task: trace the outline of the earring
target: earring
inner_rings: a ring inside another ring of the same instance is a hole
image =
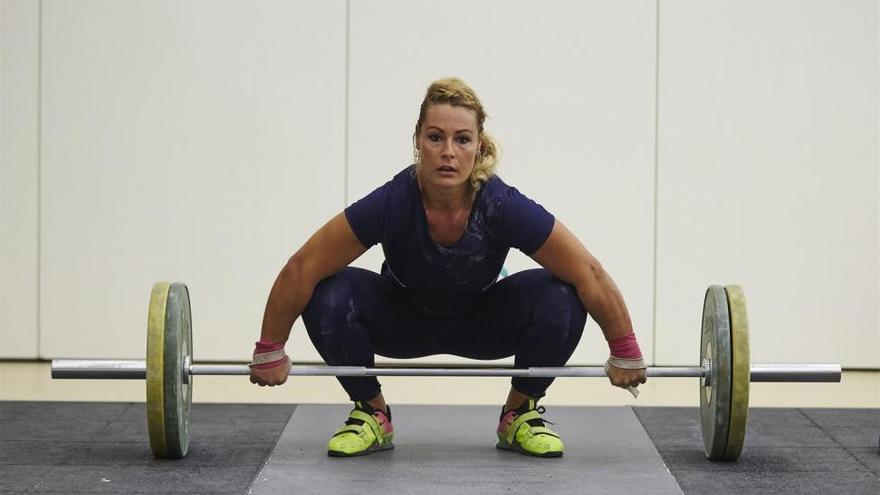
[[[414,163],[416,164],[420,164],[421,158],[420,151],[418,148],[414,148]]]

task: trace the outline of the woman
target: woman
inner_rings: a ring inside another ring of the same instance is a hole
[[[577,346],[589,312],[600,326],[611,349],[607,371],[612,385],[626,387],[645,382],[645,369],[624,300],[611,278],[565,226],[539,205],[493,175],[499,151],[497,144],[483,129],[486,114],[474,91],[459,79],[447,78],[432,83],[423,100],[414,133],[415,162],[382,186],[344,210],[316,232],[282,269],[268,297],[260,339],[254,351],[250,381],[270,386],[284,383],[291,364],[283,348],[295,319],[301,315],[314,345],[328,365],[373,367],[375,354],[399,359],[446,353],[476,359],[497,359],[514,355],[516,367],[564,366]],[[560,457],[565,449],[561,440],[542,420],[543,407],[536,406],[553,379],[514,378],[497,427],[498,447],[540,457]],[[328,455],[355,456],[393,447],[391,413],[375,377],[338,378],[355,405],[344,425],[329,439]],[[497,280],[510,247],[518,248],[542,266]],[[382,244],[386,259],[379,274],[347,266],[377,242]]]

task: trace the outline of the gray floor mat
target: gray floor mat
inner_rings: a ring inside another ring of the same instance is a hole
[[[396,449],[361,457],[344,459],[327,457],[326,449],[327,438],[344,420],[351,406],[300,406],[291,418],[268,462],[252,486],[252,494],[339,494],[352,493],[393,494],[409,493],[450,495],[459,493],[548,494],[586,493],[681,494],[680,490],[630,408],[622,407],[550,407],[545,416],[566,442],[565,456],[559,459],[537,459],[493,448],[499,408],[488,406],[399,406],[393,408]]]
[[[880,495],[880,456],[876,443],[880,428],[880,409],[824,409],[750,408],[743,453],[736,463],[712,463],[703,455],[698,408],[652,407],[637,407],[635,411],[666,463],[686,494],[718,493],[755,494],[822,494],[835,493]]]
[[[142,493],[220,493],[243,494],[267,458],[295,406],[194,404],[192,409],[189,454],[182,460],[154,460],[149,447],[144,404],[118,403],[0,402],[0,493],[117,493],[121,494]]]

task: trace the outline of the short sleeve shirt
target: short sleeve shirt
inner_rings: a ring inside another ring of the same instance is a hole
[[[353,231],[365,247],[381,244],[385,257],[381,273],[393,278],[395,282],[421,298],[437,299],[450,295],[467,295],[484,291],[496,281],[510,248],[517,248],[527,255],[534,253],[548,238],[555,222],[554,217],[540,205],[505,183],[495,174],[478,191],[463,236],[450,246],[439,245],[430,237],[427,219],[415,174],[415,167],[411,165],[400,172],[383,185],[345,209],[345,214]]]

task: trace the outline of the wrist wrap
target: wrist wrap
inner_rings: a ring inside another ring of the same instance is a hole
[[[627,359],[642,359],[642,354],[634,333],[630,332],[624,336],[612,339],[608,341],[610,353],[613,357]]]
[[[253,369],[269,369],[284,365],[289,359],[284,350],[284,344],[262,340],[255,343],[252,361],[248,366]]]

